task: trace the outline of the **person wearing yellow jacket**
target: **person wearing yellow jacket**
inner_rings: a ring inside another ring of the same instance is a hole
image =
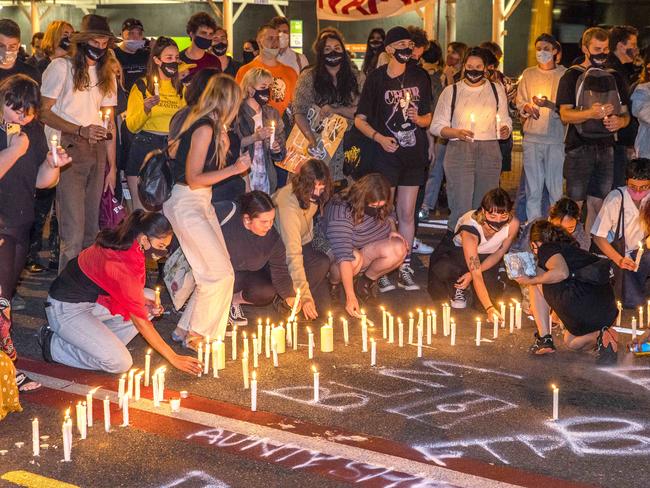
[[[126,168],[127,183],[130,191],[134,209],[143,208],[138,195],[137,186],[137,177],[146,155],[152,150],[164,148],[167,143],[170,122],[174,114],[185,106],[182,84],[179,75],[179,50],[175,41],[168,37],[161,36],[154,43],[151,50],[145,77],[136,80],[129,94],[126,115],[126,125],[129,131],[135,134],[129,153]]]

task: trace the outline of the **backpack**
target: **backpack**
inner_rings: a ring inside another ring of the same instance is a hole
[[[614,108],[613,114],[620,115],[622,106],[620,99],[616,80],[613,74],[613,70],[590,67],[586,69],[580,65],[576,65],[571,68],[582,72],[578,78],[576,84],[576,100],[575,104],[576,108],[591,108],[595,103],[606,104],[612,104]],[[612,136],[612,134],[604,125],[601,119],[590,119],[582,123],[574,125],[579,135],[589,139],[598,139]]]

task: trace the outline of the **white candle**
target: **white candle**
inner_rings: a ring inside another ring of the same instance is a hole
[[[370,365],[374,367],[376,364],[377,344],[373,337],[370,340],[370,346],[371,358]]]
[[[151,363],[151,349],[149,349],[146,354],[145,359],[145,363],[144,382],[144,386],[147,387],[149,386],[149,382]]]
[[[436,335],[437,335],[437,315],[435,311],[436,310],[432,311],[432,326],[433,334]],[[431,342],[428,343],[431,344]]]
[[[510,302],[509,306],[510,332],[511,335],[514,331],[515,320],[514,309],[514,305]]]
[[[431,346],[432,340],[432,314],[431,310],[427,309],[426,316],[427,338],[427,344]]]
[[[153,401],[154,407],[159,407],[160,405],[160,398],[158,390],[159,383],[158,382],[157,376],[158,374],[156,370],[152,376],[151,381],[152,379],[153,397]]]
[[[499,114],[497,114],[496,117],[496,139],[499,140],[501,139],[500,133],[501,123],[501,119]]]
[[[314,339],[313,333],[312,332],[310,328],[308,326],[307,330],[308,334],[308,357],[309,359],[313,359]]]
[[[253,367],[256,368],[258,367],[258,340],[256,336],[257,335],[253,335],[253,351],[254,349],[253,356]]]
[[[54,166],[58,168],[58,138],[57,134],[52,134],[50,141],[50,150],[52,154],[52,158]]]
[[[244,389],[248,389],[249,387],[249,372],[248,355],[249,354],[245,353],[242,356],[242,373],[243,377]]]
[[[91,390],[86,394],[87,414],[87,425],[90,427],[94,426],[93,425],[93,397],[94,393],[98,390],[98,387]]]
[[[347,347],[349,344],[349,332],[348,323],[347,319],[343,318],[341,318],[342,323],[343,325],[343,329],[344,343]]]
[[[636,255],[635,266],[635,271],[638,271],[640,264],[644,251],[643,242],[639,240],[639,248]]]
[[[294,319],[293,324],[293,350],[297,350],[298,346],[298,324],[297,320]]]
[[[198,363],[202,365],[203,363],[203,344],[201,341],[198,345],[197,352],[197,357]],[[200,375],[203,373],[199,372],[198,376],[202,376]]]
[[[87,439],[87,407],[86,402],[80,402],[79,416],[79,420],[80,426],[79,424],[80,435],[81,439]]]
[[[499,322],[498,316],[495,312],[493,315],[493,339],[494,339],[498,338]]]
[[[158,389],[159,399],[162,403],[164,401],[165,379],[165,372],[166,368],[165,367],[161,367],[160,369],[159,367],[158,378]]]
[[[39,422],[37,418],[32,419],[32,440],[33,456],[40,456],[40,437]]]
[[[420,327],[424,327],[424,314],[423,310],[418,308],[417,310],[418,314],[418,321],[417,326]]]
[[[502,327],[505,327],[506,309],[505,303],[503,302],[499,302],[500,307],[500,311],[501,317],[503,321],[502,323]]]
[[[520,330],[522,327],[522,311],[520,301],[519,303],[516,299],[515,302],[515,322],[516,328]]]
[[[478,317],[476,320],[476,346],[480,346],[481,340],[481,321]]]
[[[633,315],[631,322],[631,327],[633,332],[632,337],[634,338],[636,337],[637,327],[637,322],[635,317]]]
[[[295,320],[300,300],[300,289],[296,289],[296,293],[292,307],[290,316],[289,321],[291,321]],[[273,132],[273,140],[275,136],[275,126],[274,122],[272,122]],[[267,320],[267,326],[268,324],[268,318]],[[272,146],[273,142],[271,142]]]
[[[399,347],[403,347],[404,343],[404,331],[403,324],[401,320],[402,319],[398,317],[398,343]]]
[[[130,426],[129,425],[129,401],[130,397],[127,392],[123,400],[123,407],[122,411],[123,415],[123,420],[122,427]]]
[[[394,343],[394,317],[392,314],[388,313],[389,327],[388,342],[390,343]]]
[[[282,321],[279,326],[272,329],[272,334],[275,345],[276,352],[279,354],[282,354],[286,352],[286,337],[285,330]]]
[[[452,319],[450,324],[451,334],[451,346],[455,346],[456,340],[456,325],[454,321]]]
[[[216,369],[219,370],[225,369],[226,365],[226,359],[225,344],[220,336],[214,344],[213,342],[213,357],[214,359],[215,352],[214,348],[216,347],[216,358],[217,360],[216,365]],[[213,375],[218,378],[218,371],[215,372],[213,366]]]
[[[128,374],[127,392],[132,399],[134,392],[134,381],[135,369],[131,369],[128,373]]]
[[[413,313],[409,312],[408,334],[408,344],[413,344],[414,342],[414,320]]]
[[[233,361],[237,359],[237,326],[233,326],[232,331],[231,341],[232,355],[232,359]]]
[[[161,305],[161,299],[160,295],[161,291],[159,286],[156,286],[155,291],[155,303],[156,307],[160,307]]]
[[[143,374],[140,370],[135,376],[135,398],[134,396],[135,401],[139,401],[141,396],[141,383]]]
[[[71,461],[72,437],[72,421],[68,415],[66,414],[62,427],[63,448],[64,454],[64,461],[68,462]]]
[[[331,327],[333,327],[333,316],[331,311],[329,311],[328,314],[328,325]]]
[[[423,357],[423,330],[422,326],[419,325],[417,329],[418,335],[417,333],[418,338],[417,345],[418,345],[418,349],[417,353],[419,358]]]
[[[272,346],[273,360],[273,364],[275,368],[279,367],[278,354],[275,342],[273,342]]]
[[[118,405],[121,409],[121,405],[122,397],[123,397],[125,393],[126,381],[126,374],[123,374],[119,380],[118,385]]]
[[[644,315],[644,311],[643,306],[640,306],[639,309],[639,321],[638,323],[640,328],[643,328],[644,320],[643,321]]]
[[[289,319],[287,322],[286,331],[286,339],[287,345],[291,347],[293,344],[292,323]]]
[[[111,423],[110,406],[110,401],[108,396],[107,395],[103,401],[104,424],[105,432],[110,432]]]
[[[558,420],[559,416],[559,388],[554,385],[552,385],[553,393],[553,415],[552,420]]]
[[[242,334],[243,348],[243,353],[246,354],[250,354],[249,345],[249,339],[245,330]]]
[[[256,371],[252,371],[251,388],[251,410],[253,411],[257,411],[257,384]]]
[[[475,126],[476,120],[475,115],[474,113],[470,113],[470,130],[473,134],[475,131]]]
[[[314,403],[318,403],[319,401],[319,374],[315,366],[312,366],[313,376],[313,393]]]
[[[109,126],[109,122],[111,113],[111,109],[106,109],[104,113],[103,112],[102,124],[103,128],[107,130],[108,130]]]
[[[154,88],[154,94],[155,96],[159,96],[159,84],[158,79],[155,75],[154,77],[154,82],[153,80]]]
[[[387,314],[386,310],[384,306],[381,306],[380,308],[382,312],[382,335],[383,339],[387,339],[387,333],[388,325],[387,320],[388,322]]]
[[[618,313],[616,321],[616,325],[619,327],[621,326],[622,312],[622,305],[620,301],[617,301],[617,305]]]
[[[262,318],[258,319],[257,329],[258,347],[257,353],[260,354],[262,353],[262,347],[263,333]]]
[[[321,342],[320,346],[321,352],[327,353],[329,352],[333,352],[334,345],[333,331],[333,327],[328,324],[321,327],[320,332],[321,337],[320,338]]]
[[[269,143],[271,147],[272,146],[273,146],[275,142],[275,120],[271,121],[271,128],[272,130]]]
[[[181,399],[179,398],[173,398],[175,399],[170,399],[169,404],[170,402],[170,408],[171,412],[179,412],[180,410]]]
[[[361,331],[362,333],[362,352],[368,352],[368,331],[367,324],[366,320],[364,320],[365,315],[362,315]]]
[[[267,359],[270,358],[271,352],[270,343],[271,345],[271,337],[270,326],[267,318],[267,323],[265,329],[265,354]]]

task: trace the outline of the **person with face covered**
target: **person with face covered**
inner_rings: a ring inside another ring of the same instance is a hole
[[[111,118],[105,116],[110,112],[114,113],[117,100],[117,86],[114,68],[115,59],[108,45],[114,38],[105,17],[90,14],[83,17],[81,30],[73,35],[69,55],[54,59],[43,74],[41,118],[47,126],[46,131],[48,138],[55,132],[62,146],[66,147],[75,164],[63,171],[57,190],[56,201],[61,247],[59,271],[63,270],[69,260],[78,255],[81,250],[93,243],[98,231],[99,205],[102,193],[108,188],[114,191],[116,180],[116,161],[115,128]],[[104,178],[106,164],[109,169]]]
[[[115,229],[100,231],[95,243],[70,261],[50,287],[46,303],[47,324],[40,328],[39,341],[44,359],[49,362],[55,362],[82,369],[104,371],[110,373],[124,373],[132,367],[133,361],[127,346],[139,333],[146,342],[174,367],[194,376],[201,371],[201,366],[195,357],[178,355],[166,344],[151,322],[151,317],[161,315],[163,311],[152,290],[145,290],[146,269],[145,262],[147,258],[158,259],[166,255],[173,236],[171,225],[162,214],[136,210]]]
[[[643,59],[643,68],[638,82],[633,91],[631,96],[632,114],[638,119],[638,132],[635,139],[634,147],[637,157],[650,158],[650,49],[646,49]]]
[[[486,192],[477,210],[471,210],[461,216],[456,225],[453,236],[447,235],[432,254],[429,267],[428,290],[433,301],[451,300],[451,308],[465,309],[470,298],[470,284],[479,303],[490,318],[497,314],[502,321],[499,311],[494,306],[496,295],[505,288],[498,278],[498,270],[504,255],[508,252],[519,230],[519,222],[512,214],[513,203],[507,192],[500,187]]]
[[[183,87],[178,74],[179,52],[177,45],[171,38],[161,36],[154,43],[151,49],[145,77],[137,79],[130,91],[126,113],[126,125],[130,133],[135,134],[131,143],[125,172],[134,208],[143,208],[138,195],[137,182],[139,172],[145,157],[150,151],[167,146],[170,122],[175,113],[184,107]]]
[[[259,55],[259,45],[255,39],[249,39],[244,42],[242,48],[242,65],[250,63],[253,59]]]
[[[448,140],[444,161],[444,171],[447,178],[447,193],[451,212],[448,223],[449,230],[455,229],[459,218],[472,208],[477,208],[487,191],[498,186],[501,172],[502,156],[499,144],[499,139],[507,139],[512,131],[512,121],[509,115],[506,95],[502,85],[485,79],[487,64],[484,50],[480,48],[471,48],[467,53],[463,70],[463,79],[444,89],[440,96],[429,131],[434,135]]]
[[[368,77],[364,85],[355,117],[355,127],[375,143],[376,155],[373,162],[373,171],[381,173],[389,180],[395,199],[399,230],[409,244],[409,252],[413,245],[415,230],[415,207],[419,187],[426,182],[429,162],[426,129],[431,121],[431,87],[428,74],[414,63],[410,63],[414,44],[407,29],[403,27],[393,27],[386,35],[386,52],[390,57],[389,63],[374,70]],[[418,289],[410,263],[410,251],[399,271],[398,287],[409,291]],[[394,287],[385,276],[380,284],[380,289],[388,290]]]
[[[625,308],[633,309],[646,304],[645,285],[650,273],[650,254],[647,250],[650,243],[648,237],[650,233],[650,159],[638,158],[629,162],[627,170],[627,184],[610,192],[604,201],[591,229],[593,240],[598,247],[617,267],[615,274],[617,296]],[[624,237],[625,250],[613,247],[614,240]],[[645,250],[637,268],[636,257],[641,251],[640,246]]]
[[[184,63],[191,66],[188,71],[187,77],[183,79],[188,82],[195,73],[206,68],[215,68],[222,70],[221,64],[216,56],[211,51],[214,36],[218,27],[214,19],[208,14],[204,12],[197,12],[191,16],[186,25],[186,31],[191,40],[190,46],[180,52],[180,60]]]
[[[448,44],[442,76],[443,85],[446,86],[450,85],[461,80],[462,75],[463,63],[467,53],[468,47],[465,43],[455,41]]]
[[[212,40],[212,52],[219,60],[223,72],[230,75],[234,78],[242,64],[227,55],[228,43],[228,35],[226,31],[223,27],[217,27]]]
[[[34,67],[19,59],[18,55],[21,45],[21,34],[20,27],[12,19],[0,19],[0,81],[15,74],[23,74],[30,77],[40,84],[41,80],[41,73]]]
[[[307,67],[309,63],[305,55],[294,50],[290,46],[290,26],[289,21],[286,17],[280,16],[276,16],[268,23],[278,31],[279,51],[277,58],[280,63],[289,66],[295,70],[297,74],[300,74],[303,69]]]
[[[612,188],[614,177],[614,148],[616,133],[630,123],[630,116],[628,112],[629,100],[624,81],[617,72],[605,70],[609,52],[609,36],[607,31],[597,26],[586,30],[582,36],[581,45],[585,58],[583,62],[568,69],[562,77],[558,87],[556,104],[560,109],[560,118],[566,125],[564,175],[566,182],[566,195],[582,206],[586,200],[587,208],[586,228],[590,229],[602,205],[604,199]],[[596,99],[585,101],[591,106],[577,106],[578,80],[588,75],[588,70],[601,78],[600,85],[608,89],[579,93]]]
[[[123,21],[121,32],[123,41],[116,45],[114,51],[117,59],[122,67],[123,78],[122,82],[126,99],[136,80],[142,77],[146,73],[149,56],[149,52],[146,40],[144,36],[144,28],[142,22],[138,19],[130,18]]]
[[[370,72],[376,68],[379,55],[383,52],[386,33],[383,28],[374,28],[369,33],[366,45],[366,49],[361,70],[367,77]]]
[[[276,208],[276,216],[275,225],[281,237],[286,249],[287,264],[295,289],[300,291],[300,306],[306,320],[314,320],[328,308],[329,296],[326,277],[330,266],[330,261],[326,254],[315,249],[312,242],[314,235],[314,216],[323,209],[324,205],[328,202],[332,191],[332,182],[328,166],[321,160],[309,158],[291,178],[290,183],[276,191],[272,198]]]
[[[309,112],[315,108],[319,109],[319,121],[335,113],[349,120],[348,128],[351,128],[359,97],[361,84],[358,73],[352,70],[351,63],[342,38],[338,32],[329,31],[320,34],[318,40],[315,44],[316,63],[302,72],[298,79],[294,101],[292,105],[296,123],[309,143],[310,148],[316,149],[319,144],[319,139],[312,129],[308,116]],[[343,168],[344,156],[343,145],[341,142],[329,163],[333,181],[344,180]]]

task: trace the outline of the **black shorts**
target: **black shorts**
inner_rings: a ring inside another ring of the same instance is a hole
[[[395,153],[387,153],[379,147],[373,163],[373,172],[380,173],[386,177],[390,183],[391,187],[406,186],[414,186],[418,187],[423,185],[427,182],[429,162],[427,154],[416,156],[411,151],[409,155],[399,155]]]
[[[126,176],[138,176],[143,162],[147,154],[151,151],[164,148],[167,143],[167,136],[160,135],[143,131],[134,135],[130,146],[128,160],[127,160],[125,172]]]
[[[585,145],[570,150],[565,154],[564,175],[566,182],[566,190],[567,196],[575,201],[585,201],[588,196],[604,199],[611,190],[614,176],[614,154],[612,146],[592,145]]]

